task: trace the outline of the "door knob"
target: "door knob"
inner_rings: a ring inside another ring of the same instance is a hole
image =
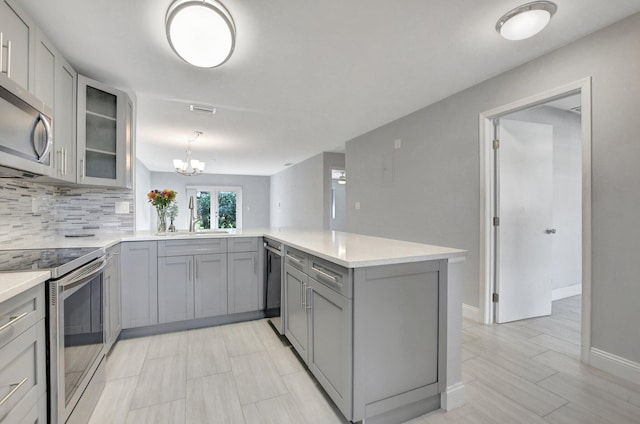
[[[546,229],[545,232],[547,234],[554,234],[556,233],[556,229],[552,228],[553,229]]]

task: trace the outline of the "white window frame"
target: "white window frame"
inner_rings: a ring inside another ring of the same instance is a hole
[[[185,186],[187,198],[192,195],[197,202],[196,194],[198,191],[203,192],[208,192],[212,193],[212,199],[215,198],[215,210],[218,211],[218,192],[236,192],[236,230],[242,229],[242,186],[229,186],[207,185],[194,185],[192,186]],[[212,228],[210,229],[218,229],[218,220],[211,218]],[[211,205],[211,211],[214,211],[214,205]]]

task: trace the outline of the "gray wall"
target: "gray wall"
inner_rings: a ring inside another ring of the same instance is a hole
[[[640,50],[636,47],[640,36],[640,14],[629,18],[513,70],[475,86],[348,142],[346,148],[349,185],[347,192],[347,225],[349,231],[451,246],[470,250],[467,259],[463,264],[464,303],[479,306],[479,174],[478,117],[480,113],[586,77],[592,76],[592,141],[593,239],[592,346],[636,362],[640,362],[640,336],[635,323],[640,322],[640,285],[637,280],[640,273],[640,226],[637,221],[640,204],[640,121],[637,117],[640,106]],[[393,140],[402,138],[402,148],[394,151]],[[361,201],[362,210],[354,210],[354,201]]]
[[[330,230],[331,222],[331,168],[345,168],[345,157],[343,153],[324,153],[319,154],[271,176],[270,180],[271,194],[270,208],[271,212],[271,227],[289,227]]]
[[[581,200],[582,192],[581,119],[579,114],[547,106],[542,106],[507,115],[507,119],[553,125],[553,201],[552,205],[553,221],[549,226],[557,229],[557,233],[553,235],[552,256],[552,288],[556,289],[581,283],[582,279],[582,234]]]
[[[270,180],[271,194],[270,206],[271,216],[270,227],[293,227],[322,229],[323,225],[323,154],[319,154],[271,176]]]
[[[242,187],[242,229],[248,229],[265,228],[269,226],[269,199],[270,195],[269,176],[253,176],[206,174],[189,177],[173,172],[151,172],[150,189],[171,189],[177,191],[177,201],[179,209],[179,213],[175,223],[176,229],[187,229],[189,216],[188,201],[186,194],[186,186],[237,186]],[[147,202],[145,206],[151,215],[151,228],[155,229],[156,223],[155,209]],[[138,193],[138,196],[146,197],[146,193]]]

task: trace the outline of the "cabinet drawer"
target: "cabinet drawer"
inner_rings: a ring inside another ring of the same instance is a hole
[[[317,257],[313,256],[309,256],[308,275],[319,282],[348,298],[352,298],[352,286],[350,276],[349,269]]]
[[[0,348],[3,347],[17,336],[40,320],[44,318],[45,314],[44,297],[45,293],[44,284],[40,284],[0,304],[0,328],[4,327],[0,332]]]
[[[285,246],[285,263],[290,265],[294,268],[306,273],[308,268],[309,256],[305,253],[296,249],[292,248],[288,246]]]
[[[235,237],[227,239],[229,253],[242,252],[254,252],[258,250],[258,237]]]
[[[227,253],[227,238],[192,239],[187,239],[160,241],[158,243],[158,256],[180,256],[202,254],[208,254]]]
[[[6,400],[0,407],[0,421],[4,420],[8,415],[16,415],[20,418],[37,403],[40,396],[46,389],[45,380],[45,350],[44,321],[31,327],[0,350],[0,398]],[[24,408],[24,412],[18,411]]]

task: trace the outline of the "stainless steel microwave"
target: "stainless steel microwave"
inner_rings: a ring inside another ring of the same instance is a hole
[[[40,175],[51,175],[53,164],[51,151],[53,146],[52,110],[41,101],[4,75],[0,74],[0,166]]]

